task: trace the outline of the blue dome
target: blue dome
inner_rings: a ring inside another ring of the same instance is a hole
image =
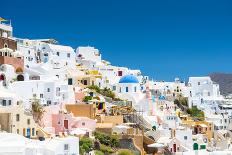
[[[119,83],[139,83],[138,79],[134,76],[132,75],[125,75],[127,76],[123,76],[119,81]]]

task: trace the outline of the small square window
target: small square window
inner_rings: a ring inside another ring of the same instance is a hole
[[[184,136],[184,140],[187,140],[188,139],[187,136]]]

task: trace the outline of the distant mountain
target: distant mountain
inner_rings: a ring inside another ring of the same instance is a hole
[[[211,77],[212,81],[213,81],[219,84],[220,86],[220,91],[222,95],[225,95],[232,94],[232,74],[222,73],[213,73],[209,75]]]

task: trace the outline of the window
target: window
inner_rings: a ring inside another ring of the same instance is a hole
[[[32,136],[35,136],[35,128],[32,128]]]
[[[6,42],[4,45],[4,48],[8,48],[8,44]]]
[[[121,93],[121,86],[119,92]]]
[[[69,145],[68,144],[64,144],[64,149],[65,151],[69,150]]]
[[[115,91],[116,90],[116,86],[113,86],[113,90]]]
[[[87,80],[84,80],[84,85],[87,85]]]
[[[134,92],[137,92],[137,87],[134,87]]]
[[[82,122],[82,126],[85,126],[85,122]]]
[[[28,50],[28,54],[30,54],[30,50]]]
[[[118,71],[118,76],[122,76],[122,71]]]
[[[23,128],[23,136],[27,135],[26,134],[26,130],[27,129]]]
[[[129,88],[127,86],[126,88],[126,92],[129,92]]]
[[[187,136],[184,136],[184,140],[187,140],[188,139]]]
[[[40,94],[40,98],[43,98],[43,94]]]
[[[200,82],[198,82],[198,85],[200,85]]]
[[[30,119],[27,119],[27,124],[30,125]]]
[[[47,92],[50,92],[50,88],[47,88]]]
[[[51,105],[51,101],[49,99],[47,102],[47,105]]]
[[[72,85],[72,78],[68,78],[68,85]]]
[[[208,96],[210,96],[210,92],[208,92]]]
[[[19,134],[19,129],[17,129],[17,134]]]
[[[2,105],[5,106],[6,106],[6,100],[3,100]]]
[[[19,122],[20,120],[20,115],[18,114],[16,114],[16,121]]]
[[[70,58],[70,53],[67,53],[67,57]]]
[[[61,55],[58,53],[60,52],[55,53],[57,54],[57,56]]]

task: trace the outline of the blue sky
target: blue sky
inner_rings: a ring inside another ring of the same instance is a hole
[[[10,1],[4,0],[1,3],[0,16],[11,19],[14,27],[14,36],[24,38],[56,38],[61,44],[68,45],[73,47],[90,45],[99,49],[103,55],[103,58],[110,61],[115,65],[126,66],[133,69],[141,69],[143,73],[159,80],[172,80],[178,76],[185,80],[189,76],[201,76],[206,75],[212,72],[232,72],[232,1],[228,0],[143,0],[37,0],[12,0]]]

